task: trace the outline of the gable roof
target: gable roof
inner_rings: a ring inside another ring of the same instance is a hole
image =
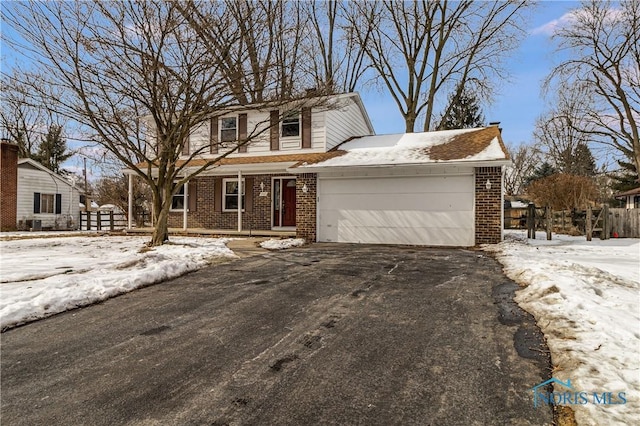
[[[622,198],[627,196],[640,195],[640,187],[618,193],[614,195],[614,198]]]
[[[312,168],[362,166],[382,166],[420,164],[451,163],[483,163],[490,162],[504,164],[508,164],[510,159],[501,137],[499,129],[495,126],[483,128],[466,129],[359,137],[345,142],[337,147],[334,152],[340,152],[342,155],[318,162],[299,166],[299,168]]]
[[[38,162],[30,158],[20,158],[17,163],[18,167],[26,165],[46,173],[63,183],[69,186],[79,190],[75,185],[68,180],[62,176],[52,171],[44,166]]]

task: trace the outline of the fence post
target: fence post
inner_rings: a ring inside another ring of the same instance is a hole
[[[552,223],[553,223],[551,207],[546,205],[545,209],[546,229],[546,236],[547,240],[551,240],[552,238]]]
[[[114,231],[114,214],[112,210],[111,212],[110,210],[109,215],[110,231]]]
[[[102,228],[101,217],[101,213],[98,209],[97,214],[97,230],[101,230]]]
[[[528,204],[527,213],[527,237],[531,239],[535,239],[535,205],[534,203],[530,203]]]
[[[586,215],[586,222],[585,220],[586,226],[586,240],[588,241],[592,241],[592,211],[591,206],[587,206]]]
[[[91,211],[87,211],[87,229],[85,230],[91,230]]]

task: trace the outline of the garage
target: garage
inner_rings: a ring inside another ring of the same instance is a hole
[[[322,177],[318,177],[318,241],[330,242],[448,246],[471,246],[475,245],[474,232],[474,180],[473,171],[466,174],[435,176],[431,175],[413,176]]]

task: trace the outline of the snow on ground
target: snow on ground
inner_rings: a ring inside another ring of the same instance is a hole
[[[494,247],[487,246],[485,250],[494,251],[509,277],[524,287],[516,293],[516,301],[526,310],[534,315],[547,340],[554,366],[553,376],[564,382],[570,378],[574,391],[591,393],[625,392],[628,403],[618,405],[572,404],[579,425],[617,425],[640,424],[640,239],[618,239],[586,241],[585,237],[573,237],[554,234],[552,241],[546,241],[545,233],[538,233],[535,240],[527,240],[525,232],[515,231],[505,234],[505,241]],[[569,390],[556,385],[554,392],[564,392]]]
[[[91,304],[140,287],[176,277],[214,262],[221,257],[235,255],[226,246],[227,239],[207,238],[172,238],[169,244],[149,249],[144,245],[150,238],[142,236],[92,236],[24,239],[0,241],[0,328],[4,329],[71,309]]]
[[[293,247],[296,247],[304,245],[305,241],[304,239],[294,239],[291,238],[287,239],[270,239],[259,244],[262,248],[274,250],[285,249]]]

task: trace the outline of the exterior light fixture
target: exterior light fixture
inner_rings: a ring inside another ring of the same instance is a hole
[[[307,183],[304,183],[302,189],[303,193],[308,193],[309,190],[306,184]]]
[[[491,189],[492,185],[489,179],[488,179],[485,185],[486,189],[489,190]]]

